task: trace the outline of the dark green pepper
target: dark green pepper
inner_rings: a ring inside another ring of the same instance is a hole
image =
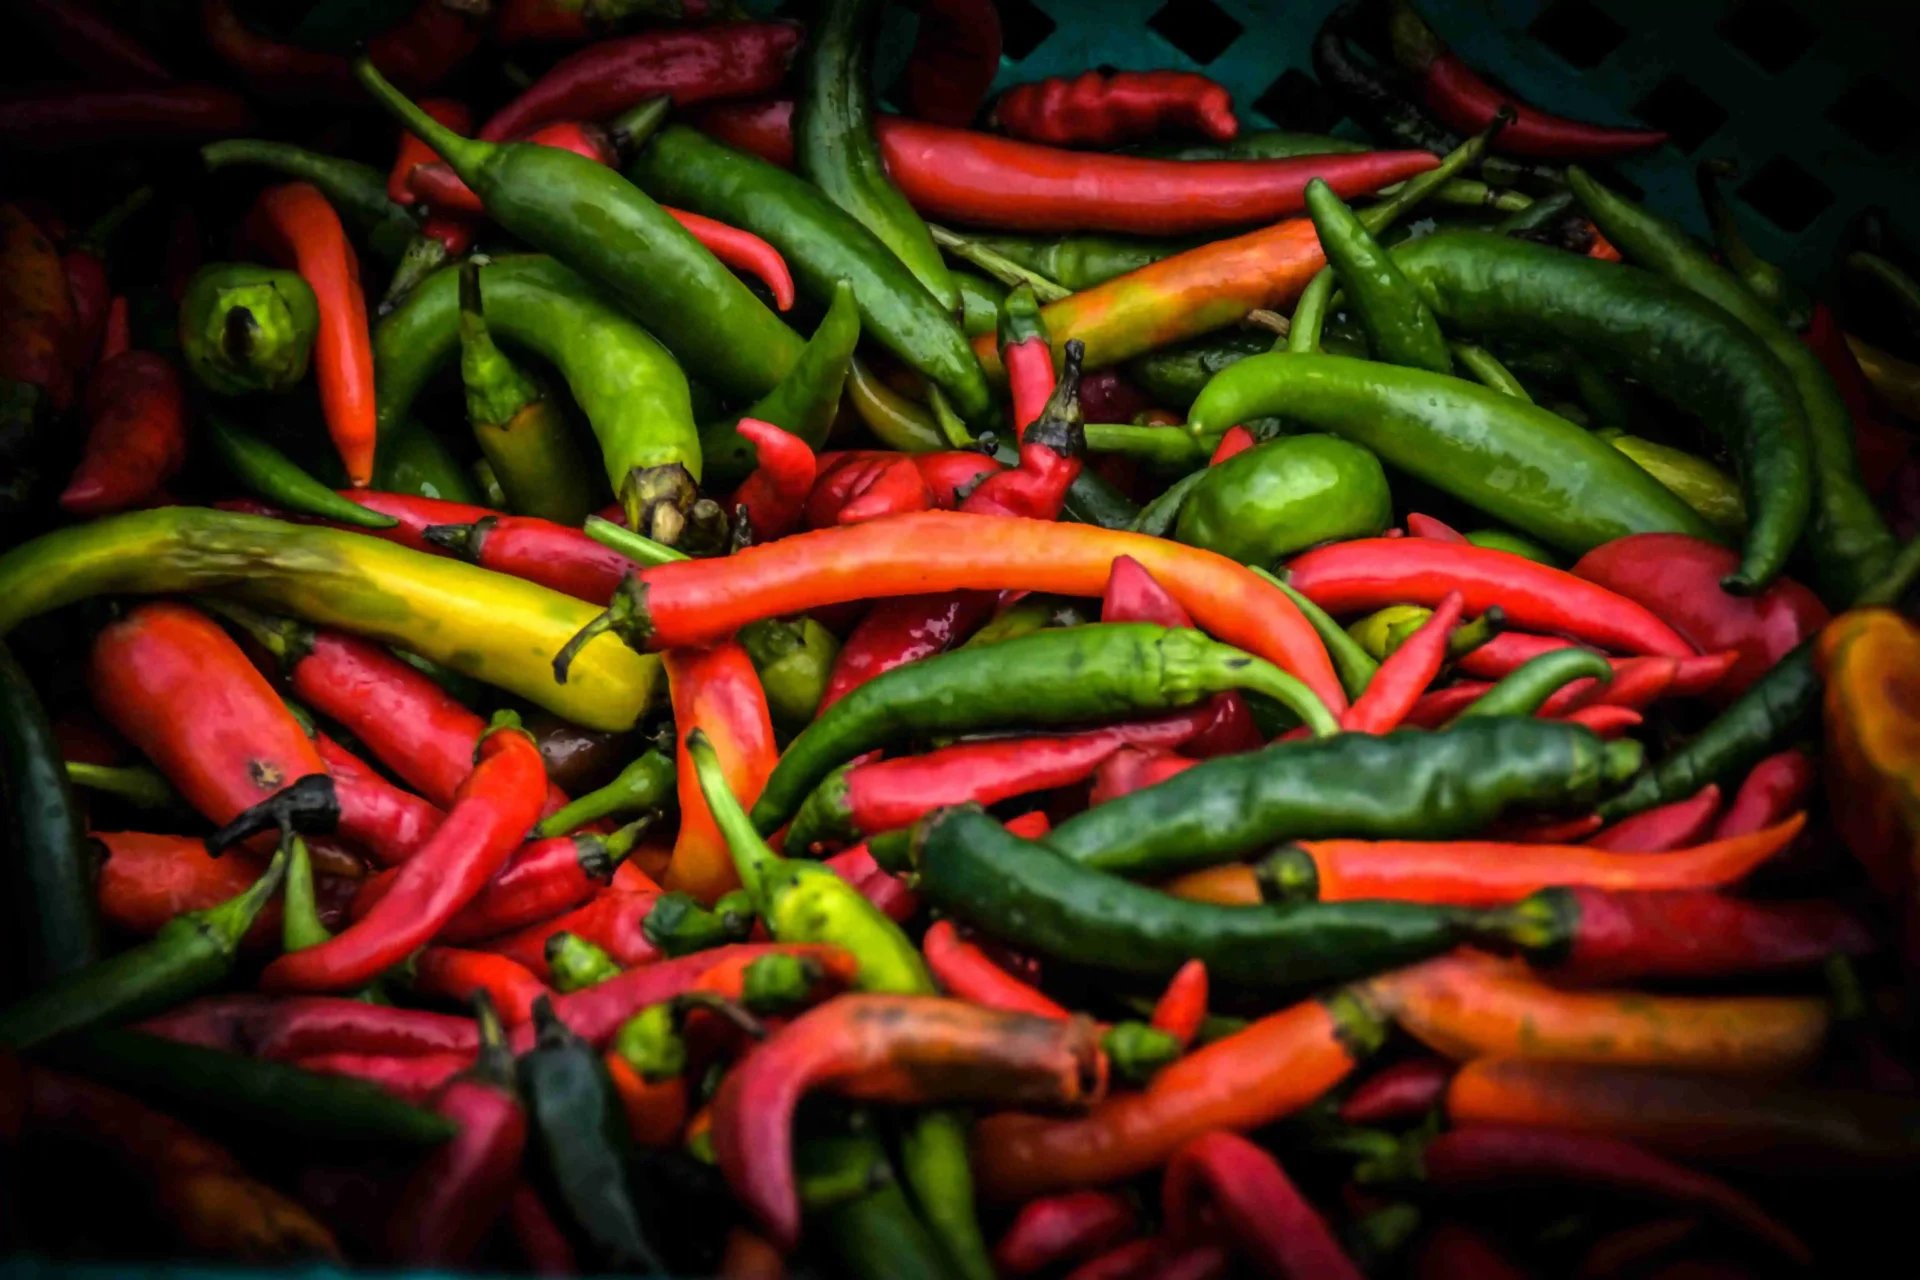
[[[1377,535],[1392,521],[1391,495],[1380,463],[1369,451],[1333,435],[1312,434],[1283,437],[1241,452],[1207,469],[1181,506],[1174,533],[1178,541],[1217,552],[1245,564],[1271,566],[1285,557],[1318,543]]]
[[[470,474],[449,451],[438,435],[418,420],[406,419],[383,437],[377,454],[373,487],[380,491],[415,495],[469,505],[482,505],[481,496]]]
[[[203,436],[225,469],[248,491],[284,509],[358,527],[383,530],[397,526],[398,521],[345,498],[299,468],[295,462],[266,440],[240,429],[218,413],[203,415]]]
[[[895,1280],[906,1275],[926,1280],[952,1280],[956,1275],[941,1245],[915,1213],[887,1159],[885,1150],[875,1138],[866,1135],[816,1139],[801,1144],[796,1153],[796,1171],[804,1193],[808,1187],[848,1186],[852,1195],[802,1198],[808,1210],[819,1215],[819,1225],[839,1267],[836,1273],[852,1280]]]
[[[1324,250],[1378,357],[1385,362],[1419,368],[1440,374],[1451,373],[1452,361],[1445,337],[1433,312],[1374,236],[1322,179],[1314,178],[1306,186],[1306,205]]]
[[[710,487],[743,479],[758,463],[757,448],[735,429],[742,416],[770,423],[802,439],[817,452],[823,448],[837,415],[862,326],[851,285],[843,279],[829,286],[830,304],[798,360],[778,386],[741,413],[701,428],[700,438]]]
[[[1007,288],[997,282],[967,271],[955,270],[952,274],[961,295],[962,311],[961,325],[965,336],[970,339],[986,334],[997,332],[1000,308],[1007,294]]]
[[[1126,377],[1140,387],[1154,403],[1173,410],[1186,411],[1213,376],[1243,359],[1272,351],[1274,343],[1272,334],[1246,329],[1232,329],[1157,350],[1129,361],[1125,367]]]
[[[1074,291],[1090,288],[1196,246],[1203,241],[1189,240],[1148,239],[1108,235],[1091,235],[1044,239],[1031,236],[970,236],[972,243]]]
[[[305,379],[319,323],[316,297],[304,279],[295,273],[251,264],[218,263],[202,267],[189,281],[181,301],[178,322],[180,344],[188,369],[203,386],[223,396],[237,396],[255,392],[282,393]]]
[[[1569,647],[1543,653],[1525,662],[1502,678],[1457,716],[1456,721],[1505,716],[1512,717],[1531,716],[1557,691],[1576,680],[1591,679],[1607,682],[1612,679],[1612,666],[1605,657],[1591,650]]]

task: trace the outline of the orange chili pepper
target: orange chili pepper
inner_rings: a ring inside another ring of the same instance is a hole
[[[778,757],[768,706],[757,674],[744,647],[732,639],[708,649],[673,649],[663,655],[677,731],[677,783],[681,825],[663,883],[667,889],[685,891],[707,904],[740,885],[732,856],[709,810],[684,741],[693,728],[703,729],[714,746],[730,790],[747,806],[758,797]]]
[[[314,291],[321,317],[313,361],[328,430],[354,488],[370,485],[375,453],[376,411],[371,341],[357,258],[335,211],[318,188],[306,183],[289,183],[262,191],[247,222],[250,234],[281,264],[297,271]]]
[[[603,1056],[612,1085],[625,1113],[632,1138],[642,1148],[668,1148],[676,1143],[687,1120],[688,1102],[686,1082],[684,1076],[674,1076],[656,1083],[645,1081],[619,1053],[609,1049]]]

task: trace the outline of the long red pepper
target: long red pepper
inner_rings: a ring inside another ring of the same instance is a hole
[[[836,460],[829,471],[818,475],[805,505],[806,523],[813,528],[852,524],[878,518],[926,510],[934,505],[934,492],[917,465],[911,459],[898,455],[879,454],[851,456]]]
[[[878,602],[856,628],[838,654],[819,706],[820,713],[865,682],[896,667],[945,651],[958,639],[976,629],[992,613],[995,597],[988,592],[955,592],[950,594],[904,597]]]
[[[431,147],[408,130],[402,129],[399,133],[397,155],[389,172],[386,189],[389,199],[404,205],[414,204],[418,199],[410,181],[416,167],[437,162],[440,158]],[[471,128],[471,112],[464,102],[446,98],[420,99],[419,106],[434,120],[461,134],[467,134]]]
[[[1440,1104],[1455,1069],[1454,1064],[1433,1055],[1420,1055],[1401,1061],[1373,1074],[1359,1084],[1340,1106],[1339,1117],[1344,1123],[1363,1126],[1420,1119]]]
[[[1039,306],[1032,287],[1024,284],[1011,292],[1002,304],[998,330],[1001,358],[1006,369],[1013,410],[1013,422],[1022,441],[1028,427],[1040,418],[1054,392],[1056,381],[1051,345],[1039,314]]]
[[[129,87],[60,84],[0,97],[0,146],[9,151],[46,154],[84,147],[202,141],[247,134],[257,126],[257,118],[244,99],[227,89],[208,84],[158,83]]]
[[[1629,981],[1642,978],[1716,978],[1816,968],[1833,956],[1860,956],[1876,950],[1876,939],[1863,919],[1828,899],[1788,903],[1745,901],[1706,889],[1619,893],[1574,885],[1551,892],[1556,908],[1577,916],[1570,948],[1550,964],[1555,979],[1594,983]]]
[[[929,927],[921,945],[934,979],[953,997],[993,1008],[1059,1019],[1070,1018],[1072,1012],[1003,969],[977,947],[961,938],[953,923],[944,919]]]
[[[999,71],[1004,32],[994,0],[928,0],[919,7],[919,25],[905,76],[901,79],[910,115],[940,123],[964,127],[973,119]]]
[[[1154,1029],[1164,1031],[1173,1036],[1183,1050],[1191,1045],[1207,1016],[1210,983],[1204,962],[1196,958],[1185,963],[1176,972],[1154,1007],[1148,1024]]]
[[[457,1135],[427,1156],[410,1176],[389,1220],[388,1246],[392,1260],[402,1265],[455,1267],[467,1264],[493,1230],[517,1187],[528,1122],[517,1093],[514,1064],[498,1019],[484,1000],[477,1009],[481,1046],[473,1069],[449,1082],[433,1101],[433,1109],[458,1124]]]
[[[426,544],[492,570],[529,580],[586,601],[603,604],[610,599],[624,575],[635,568],[633,561],[574,528],[538,517],[485,514],[472,522],[428,526],[421,532]]]
[[[993,1258],[997,1272],[1003,1276],[1020,1277],[1075,1263],[1108,1250],[1133,1236],[1137,1228],[1137,1216],[1128,1198],[1113,1192],[1090,1190],[1036,1198],[1023,1205],[994,1249]]]
[[[1029,590],[1092,598],[1102,593],[1115,556],[1132,555],[1173,593],[1201,629],[1275,663],[1305,682],[1336,715],[1348,704],[1322,643],[1287,596],[1244,567],[1217,554],[1141,534],[1078,525],[944,512],[923,512],[886,522],[802,533],[716,560],[671,563],[643,570],[621,588],[639,604],[631,621],[618,628],[652,650],[713,642],[759,618],[789,615],[853,600],[956,590]]]
[[[1465,601],[1461,592],[1451,591],[1445,595],[1424,623],[1381,663],[1362,694],[1341,718],[1342,730],[1376,734],[1390,732],[1403,721],[1446,662],[1448,641],[1460,620]]]
[[[1804,1266],[1813,1259],[1803,1242],[1743,1194],[1711,1176],[1678,1165],[1628,1142],[1598,1136],[1541,1129],[1475,1124],[1440,1134],[1426,1146],[1421,1159],[1427,1182],[1442,1188],[1495,1190],[1536,1187],[1546,1180],[1570,1181],[1585,1187],[1704,1211],[1749,1234]]]
[[[144,79],[164,82],[174,77],[139,41],[115,25],[89,0],[21,0],[13,7],[57,56],[75,69],[99,79]]]
[[[607,120],[650,98],[668,94],[677,108],[714,99],[754,96],[772,91],[781,83],[802,40],[800,28],[787,22],[727,23],[696,30],[657,30],[596,43],[562,59],[484,125],[478,137],[497,142],[525,136],[540,125],[559,120]]]
[[[1603,738],[1611,740],[1641,725],[1645,719],[1640,713],[1629,708],[1599,705],[1580,708],[1556,718],[1564,722],[1582,725]]]
[[[440,930],[438,939],[457,946],[499,936],[588,902],[611,880],[615,865],[634,834],[630,831],[611,838],[585,832],[522,844],[490,882]]]
[[[755,540],[763,541],[780,537],[796,528],[817,474],[815,454],[804,440],[770,423],[744,417],[735,425],[738,432],[756,446],[757,467],[741,484],[726,504],[728,511],[744,505]]]
[[[108,854],[96,872],[95,893],[102,920],[116,930],[135,937],[152,937],[169,921],[185,912],[205,910],[240,894],[258,878],[258,865],[241,858],[212,856],[198,837],[125,832],[91,832]],[[280,934],[280,903],[270,902],[245,936],[248,946],[278,941]],[[321,885],[332,885],[331,879],[321,879]]]
[[[1639,710],[1665,696],[1679,675],[1679,659],[1660,656],[1621,659],[1613,664],[1612,677],[1605,683],[1590,679],[1575,680],[1557,690],[1542,703],[1537,714],[1550,718],[1590,705],[1621,706]]]
[[[983,454],[971,451],[943,451],[912,456],[912,460],[933,494],[932,506],[941,509],[955,509],[960,503],[959,490],[970,490],[985,476],[1003,469],[1003,464]],[[1082,378],[1083,402],[1086,381]]]
[[[1447,524],[1435,518],[1419,513],[1410,513],[1406,518],[1406,527],[1408,536],[1430,538],[1440,541],[1458,544],[1467,543],[1471,541]]]
[[[1456,664],[1459,671],[1482,680],[1497,681],[1533,658],[1556,649],[1576,647],[1576,642],[1565,638],[1534,635],[1519,631],[1504,631],[1484,644],[1463,655]],[[1733,649],[1674,659],[1678,666],[1668,690],[1674,697],[1698,697],[1713,694],[1742,656]],[[1609,658],[1617,676],[1632,659]]]
[[[1233,1256],[1224,1246],[1210,1242],[1180,1245],[1165,1237],[1147,1237],[1127,1243],[1076,1268],[1066,1276],[1066,1280],[1216,1280],[1228,1274],[1234,1260]]]
[[[1760,761],[1752,768],[1714,827],[1713,839],[1726,839],[1771,826],[1801,806],[1815,776],[1812,760],[1798,749],[1790,749]]]
[[[778,757],[768,705],[757,673],[743,645],[728,639],[710,649],[673,649],[664,656],[676,732],[677,790],[681,824],[663,884],[669,890],[684,890],[707,905],[740,884],[732,855],[711,814],[684,742],[693,728],[701,728],[712,742],[730,791],[746,805],[759,794]]]
[[[438,1053],[420,1056],[398,1057],[343,1051],[310,1054],[289,1060],[295,1065],[310,1071],[351,1077],[375,1084],[402,1099],[424,1105],[460,1073],[470,1068],[473,1062],[472,1053]]]
[[[1151,137],[1167,129],[1194,131],[1220,142],[1236,137],[1239,129],[1228,90],[1202,74],[1177,71],[1125,71],[1106,73],[1092,69],[1070,79],[1061,76],[1017,86],[999,97],[989,121],[1011,137],[1054,146],[1102,149]]]
[[[73,305],[74,325],[72,358],[75,368],[85,368],[127,348],[127,342],[113,350],[101,351],[101,343],[112,305],[113,295],[106,264],[106,242],[120,226],[152,200],[152,187],[140,187],[95,222],[80,237],[64,244],[61,259]]]
[[[1662,852],[1695,844],[1708,837],[1719,811],[1721,794],[1718,785],[1710,784],[1694,796],[1646,811],[1623,820],[1584,841],[1590,847],[1619,851]]]
[[[203,997],[137,1025],[139,1030],[187,1043],[278,1061],[290,1061],[335,1051],[389,1057],[463,1056],[470,1060],[478,1044],[475,1025],[469,1018],[415,1009],[403,1009],[335,996],[272,996],[246,992]]]
[[[262,975],[263,986],[279,990],[327,990],[360,985],[415,950],[480,891],[539,817],[546,786],[544,767],[537,746],[515,725],[491,729],[480,740],[474,768],[460,786],[432,840],[401,867],[394,886],[378,906],[327,943],[279,957]]]
[[[367,850],[381,864],[390,866],[403,862],[420,849],[442,822],[445,814],[430,802],[395,786],[323,733],[314,736],[315,747],[333,779],[340,808],[338,834]]]
[[[83,408],[88,423],[85,449],[80,462],[59,500],[62,508],[73,515],[98,516],[145,504],[185,463],[187,451],[187,416],[185,388],[176,367],[164,357],[147,351],[125,351],[100,362],[89,381]]]
[[[1226,1229],[1236,1253],[1264,1277],[1311,1277],[1333,1280],[1360,1280],[1362,1273],[1339,1245],[1324,1218],[1300,1193],[1270,1153],[1237,1134],[1217,1130],[1189,1141],[1169,1161],[1162,1185],[1162,1208],[1168,1234],[1178,1240],[1199,1241],[1211,1234],[1205,1212]]]
[[[800,1238],[800,1203],[792,1166],[793,1114],[801,1100],[815,1088],[830,1088],[843,1096],[913,1104],[973,1100],[1017,1106],[1062,1108],[1089,1105],[1104,1094],[1105,1066],[1093,1024],[1084,1018],[1061,1020],[1009,1012],[931,996],[848,994],[808,1011],[750,1050],[723,1082],[714,1104],[712,1139],[725,1178],[774,1243],[790,1249]]]
[[[314,369],[329,433],[353,486],[361,489],[371,483],[375,446],[375,398],[371,341],[357,257],[333,208],[317,188],[308,183],[291,183],[267,189],[260,195],[248,220],[249,234],[283,265],[297,271],[313,290],[319,309],[320,323],[314,350]]]
[[[509,958],[496,954],[435,945],[422,948],[412,961],[412,988],[417,994],[462,1003],[469,1001],[476,992],[484,992],[509,1026],[530,1021],[534,1002],[543,996],[551,999],[552,993],[538,977]]]
[[[1334,615],[1370,612],[1390,604],[1416,604],[1434,608],[1450,590],[1462,592],[1466,612],[1476,616],[1498,604],[1516,628],[1562,632],[1617,651],[1687,658],[1696,655],[1692,646],[1656,615],[1634,601],[1574,575],[1500,551],[1421,538],[1399,539],[1358,539],[1308,552],[1288,564],[1288,583]]]
[[[660,959],[663,953],[648,937],[644,926],[660,897],[656,894],[609,888],[597,893],[580,907],[476,944],[486,951],[509,958],[546,982],[554,977],[547,953],[548,942],[555,934],[569,933],[605,951],[614,961],[624,967],[650,964]]]
[[[1102,599],[1101,618],[1102,622],[1151,622],[1162,626],[1192,627],[1192,618],[1140,562],[1126,555],[1115,557]],[[1261,745],[1261,735],[1243,696],[1236,691],[1213,696],[1205,705],[1212,710],[1209,718],[1180,748],[1188,755],[1199,759],[1251,749]],[[1129,747],[1128,752],[1136,754],[1144,748]]]

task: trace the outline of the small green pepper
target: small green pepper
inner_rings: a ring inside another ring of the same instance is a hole
[[[1313,434],[1284,437],[1243,451],[1207,469],[1182,504],[1173,534],[1179,541],[1217,552],[1242,563],[1269,566],[1296,552],[1320,543],[1376,535],[1392,521],[1391,495],[1383,468],[1372,452],[1333,435]]]
[[[317,300],[310,286],[297,273],[249,264],[217,263],[201,267],[189,281],[179,307],[178,328],[181,349],[190,372],[206,388],[224,396],[285,392],[305,379],[319,324]]]
[[[769,619],[744,626],[738,635],[759,674],[775,726],[786,734],[796,733],[814,718],[841,645],[831,632],[807,616],[793,620]]]
[[[532,832],[532,839],[543,839],[566,834],[606,817],[623,814],[662,810],[674,803],[675,766],[671,757],[659,750],[649,750],[628,764],[615,779],[599,789],[581,796],[541,821]]]
[[[1587,679],[1609,682],[1612,678],[1612,666],[1604,656],[1586,649],[1570,647],[1548,651],[1529,660],[1509,673],[1456,717],[1459,722],[1478,718],[1531,716],[1558,690],[1576,680]]]
[[[1322,179],[1314,178],[1306,186],[1306,205],[1329,261],[1379,358],[1389,363],[1421,368],[1440,374],[1449,373],[1453,364],[1446,340],[1431,309],[1368,229]]]
[[[390,529],[399,521],[351,501],[306,473],[290,458],[265,440],[239,428],[217,413],[209,412],[202,418],[205,438],[226,470],[248,490],[279,507],[342,524],[371,529]]]

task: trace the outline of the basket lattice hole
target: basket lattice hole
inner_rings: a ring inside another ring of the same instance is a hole
[[[1003,53],[1008,59],[1017,62],[1025,59],[1057,29],[1057,22],[1029,0],[998,0],[997,6],[1003,31]]]
[[[1747,0],[1727,16],[1716,28],[1721,37],[1766,70],[1777,74],[1794,64],[1815,41],[1819,33],[1791,9],[1775,0]]]
[[[1798,234],[1834,202],[1833,192],[1824,184],[1786,156],[1774,156],[1747,182],[1738,188],[1738,194],[1754,209],[1784,231]]]
[[[1915,116],[1920,113],[1920,107],[1880,75],[1874,74],[1856,82],[1843,93],[1825,113],[1829,121],[1874,153],[1886,154],[1898,149],[1913,135]]]
[[[1342,119],[1344,113],[1322,86],[1309,75],[1297,68],[1288,68],[1250,106],[1280,127],[1311,133],[1326,133]]]
[[[1607,14],[1586,0],[1560,0],[1545,9],[1528,28],[1528,34],[1573,66],[1585,69],[1597,66],[1618,48],[1628,37],[1627,29]]]
[[[1727,110],[1677,72],[1668,76],[1632,107],[1633,114],[1669,134],[1674,146],[1690,154],[1721,129],[1729,118]]]
[[[1244,31],[1243,25],[1210,0],[1171,0],[1148,19],[1148,25],[1175,47],[1198,64],[1205,65],[1212,62],[1228,49]]]

